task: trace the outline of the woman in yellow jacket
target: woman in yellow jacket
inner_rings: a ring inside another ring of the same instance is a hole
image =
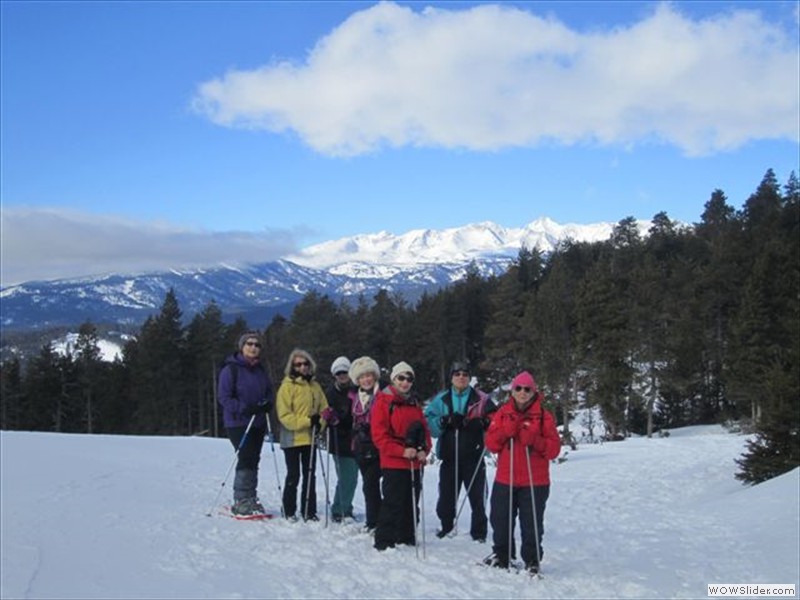
[[[280,425],[280,444],[285,456],[287,471],[283,493],[283,502],[284,514],[287,519],[296,520],[297,500],[297,489],[302,470],[301,513],[304,520],[317,521],[315,472],[316,468],[316,461],[312,451],[312,438],[317,436],[324,425],[324,421],[320,422],[320,413],[328,406],[324,392],[320,386],[314,379],[316,364],[309,353],[301,349],[294,349],[290,354],[284,371],[285,375],[278,391],[276,402],[276,410]]]

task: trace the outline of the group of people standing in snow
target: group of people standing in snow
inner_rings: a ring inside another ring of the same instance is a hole
[[[392,367],[387,385],[380,387],[381,367],[367,355],[351,361],[342,355],[330,365],[334,381],[324,392],[315,378],[316,364],[309,352],[297,348],[290,353],[277,394],[260,359],[262,342],[258,332],[250,331],[239,337],[238,351],[227,359],[218,380],[218,397],[229,438],[238,453],[231,511],[236,515],[251,515],[265,512],[257,497],[258,465],[265,436],[272,434],[268,413],[274,408],[280,428],[278,437],[286,463],[281,512],[286,519],[298,521],[297,488],[300,483],[300,518],[316,522],[315,443],[324,438],[338,476],[330,512],[334,523],[354,518],[353,502],[360,472],[365,506],[365,529],[374,534],[374,547],[381,551],[399,544],[415,545],[423,476],[432,448],[432,438],[436,438],[436,456],[441,459],[436,510],[441,526],[436,535],[443,538],[454,533],[460,510],[457,504],[462,486],[471,507],[470,535],[477,543],[486,541],[489,521],[493,531],[493,551],[486,564],[507,569],[515,554],[514,525],[518,516],[521,530],[520,554],[528,571],[537,572],[542,555],[543,518],[550,487],[549,464],[560,453],[560,439],[553,414],[543,408],[543,399],[531,374],[524,370],[512,380],[509,399],[499,407],[472,385],[469,364],[459,360],[450,367],[450,386],[436,395],[425,408],[413,390],[414,368],[403,360]],[[491,493],[491,511],[487,520],[485,502],[486,476],[485,451],[497,454],[497,469]]]

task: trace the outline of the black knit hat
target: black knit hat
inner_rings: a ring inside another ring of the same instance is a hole
[[[452,377],[455,372],[460,371],[464,371],[468,373],[472,373],[466,361],[454,361],[450,367],[449,376]]]

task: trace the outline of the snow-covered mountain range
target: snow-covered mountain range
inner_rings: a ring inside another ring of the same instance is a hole
[[[411,300],[426,290],[439,288],[462,278],[471,262],[485,275],[499,274],[504,271],[523,246],[549,252],[563,239],[592,242],[608,239],[615,224],[561,225],[547,218],[540,218],[521,228],[507,228],[488,222],[441,230],[414,230],[398,236],[384,232],[361,235],[320,243],[277,261],[241,266],[221,264],[200,269],[134,274],[112,274],[100,277],[31,282],[0,289],[0,324],[7,329],[30,329],[61,325],[76,325],[84,322],[137,324],[158,310],[168,289],[174,289],[184,315],[190,316],[214,300],[226,316],[241,315],[260,324],[277,313],[289,314],[292,306],[310,290],[338,298],[362,295],[369,298],[381,288],[400,293]],[[643,232],[650,224],[641,222]]]

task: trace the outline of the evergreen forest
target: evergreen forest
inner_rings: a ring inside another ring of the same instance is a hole
[[[736,476],[749,484],[763,481],[800,465],[800,184],[794,171],[782,186],[770,169],[755,190],[737,210],[719,189],[712,192],[697,223],[683,226],[659,211],[644,237],[632,216],[618,221],[609,240],[595,243],[564,242],[549,255],[524,247],[503,275],[484,279],[473,264],[464,279],[444,289],[425,294],[413,304],[385,290],[372,297],[338,301],[313,292],[306,294],[287,319],[278,315],[270,323],[224,322],[221,310],[213,302],[186,322],[173,290],[167,293],[158,313],[149,317],[115,363],[100,360],[97,327],[89,321],[80,325],[78,343],[72,354],[59,354],[48,344],[27,361],[12,359],[0,364],[0,428],[9,430],[155,435],[224,435],[215,398],[215,377],[242,332],[257,328],[264,337],[264,362],[277,388],[289,353],[295,346],[308,350],[318,363],[317,376],[324,388],[332,381],[328,367],[337,356],[372,356],[385,369],[405,359],[416,371],[415,391],[425,400],[446,386],[448,365],[457,358],[469,361],[483,391],[497,391],[522,369],[531,370],[570,442],[569,417],[579,407],[598,407],[608,441],[689,425],[734,422],[754,432]]]

